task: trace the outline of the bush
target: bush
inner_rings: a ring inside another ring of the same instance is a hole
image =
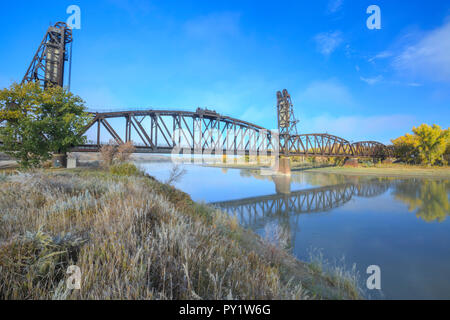
[[[119,145],[113,140],[110,140],[108,144],[103,145],[100,150],[100,155],[102,159],[104,167],[109,167],[114,164],[126,162],[130,159],[131,155],[135,150],[135,148],[132,141],[129,141],[123,144]]]
[[[116,164],[111,166],[110,169],[110,173],[115,175],[126,176],[136,176],[141,174],[141,172],[134,164],[130,163],[119,163],[121,164]]]

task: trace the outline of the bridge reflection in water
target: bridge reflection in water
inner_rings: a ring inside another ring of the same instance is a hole
[[[339,207],[350,201],[354,197],[373,197],[378,196],[384,193],[389,189],[390,185],[389,181],[372,180],[356,183],[345,183],[302,190],[289,192],[290,181],[282,181],[282,177],[278,178],[274,177],[274,181],[276,185],[277,194],[226,201],[209,203],[213,206],[237,218],[243,227],[250,228],[256,230],[264,227],[270,223],[279,223],[277,224],[291,235],[295,235],[296,230],[291,230],[291,226],[298,227],[298,217],[302,214],[306,214],[326,212]]]

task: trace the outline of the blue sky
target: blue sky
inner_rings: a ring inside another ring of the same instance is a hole
[[[450,113],[450,1],[382,1],[378,0],[270,1],[132,1],[72,1],[4,1],[0,4],[1,16],[0,87],[21,80],[49,24],[68,19],[66,8],[73,3],[81,7],[81,30],[74,30],[72,91],[82,97],[91,109],[129,109],[147,107],[151,108],[193,110],[198,107],[208,107],[221,113],[259,124],[270,129],[276,128],[276,91],[286,88],[292,96],[300,133],[327,132],[352,140],[377,140],[385,143],[424,122],[448,127]],[[381,10],[381,30],[369,30],[366,25],[368,5],[377,4]]]

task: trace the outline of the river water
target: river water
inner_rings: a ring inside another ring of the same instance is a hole
[[[365,292],[366,297],[376,299],[450,299],[450,180],[368,177],[306,172],[293,172],[291,178],[261,174],[260,170],[238,169],[227,169],[184,164],[185,174],[174,185],[189,194],[196,201],[210,203],[236,217],[243,226],[268,239],[284,239],[284,243],[296,258],[305,261],[319,257],[328,263],[349,270],[355,265],[361,287]],[[141,162],[137,164],[151,175],[162,181],[167,180],[173,164],[166,162]],[[380,267],[381,290],[366,288],[366,281],[369,276],[366,269],[373,264]]]

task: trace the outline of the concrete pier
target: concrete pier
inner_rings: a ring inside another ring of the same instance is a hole
[[[279,160],[279,165],[278,172],[281,174],[291,175],[291,165],[290,158],[288,157],[280,157]]]

